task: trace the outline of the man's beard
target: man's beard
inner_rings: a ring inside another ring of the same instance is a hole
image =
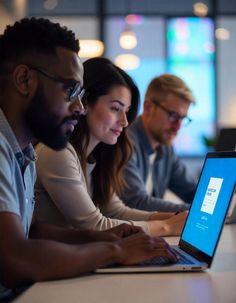
[[[175,132],[171,130],[169,130],[170,133],[171,131],[173,135],[172,138],[166,138],[165,133],[160,131],[159,132],[150,130],[150,134],[151,132],[152,137],[156,142],[160,144],[165,145],[167,146],[172,144],[177,135],[177,132]]]
[[[63,149],[66,145],[69,140],[72,131],[68,131],[67,133],[63,134],[62,129],[62,125],[68,120],[75,120],[79,118],[76,116],[64,118],[60,123],[58,116],[50,111],[47,101],[41,85],[37,90],[25,115],[25,121],[33,135],[36,139],[53,149],[58,150]]]

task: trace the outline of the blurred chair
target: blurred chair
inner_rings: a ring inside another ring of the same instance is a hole
[[[215,146],[216,151],[229,151],[236,150],[236,128],[221,128],[219,131],[218,136],[216,142],[216,148]]]

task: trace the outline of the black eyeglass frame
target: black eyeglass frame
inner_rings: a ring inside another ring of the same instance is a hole
[[[44,68],[32,65],[28,65],[29,68],[37,71],[43,75],[54,81],[61,83],[69,87],[71,86],[72,89],[70,91],[68,95],[68,101],[70,102],[74,102],[78,96],[82,99],[85,93],[85,89],[83,88],[79,82],[74,82],[72,85],[72,81],[68,79],[63,78],[59,76],[54,75],[44,69]]]
[[[186,126],[192,122],[192,119],[187,116],[182,116],[177,113],[177,112],[169,110],[162,105],[161,103],[154,99],[151,99],[152,103],[158,107],[159,107],[168,114],[168,118],[170,123],[178,123],[176,122],[181,121],[182,125],[185,126]]]

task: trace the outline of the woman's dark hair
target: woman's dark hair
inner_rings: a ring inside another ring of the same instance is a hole
[[[110,145],[100,142],[95,148],[92,154],[96,161],[96,166],[92,174],[93,192],[93,200],[96,205],[103,205],[109,202],[113,193],[120,193],[125,185],[125,182],[122,174],[122,170],[125,163],[130,159],[132,151],[132,146],[128,137],[126,127],[120,135],[116,144],[114,145]],[[127,119],[129,124],[133,121],[137,114],[139,105],[139,92],[137,87],[131,77],[124,71],[115,65],[109,60],[105,58],[93,58],[84,62],[84,86],[86,93],[82,101],[86,107],[86,105],[92,106],[95,105],[99,97],[108,94],[111,89],[115,86],[120,85],[127,87],[131,93],[131,107],[127,115]],[[87,159],[86,156],[86,151],[88,146],[90,131],[87,123],[86,116],[81,116],[78,125],[75,129],[71,137],[71,143],[76,150],[81,161],[82,168],[85,173]]]

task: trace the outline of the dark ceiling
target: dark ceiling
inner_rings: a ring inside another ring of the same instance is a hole
[[[26,2],[26,6],[27,15],[31,16],[60,15],[66,16],[69,15],[112,15],[119,14],[119,15],[131,13],[153,15],[178,16],[193,15],[193,4],[200,1],[208,5],[209,11],[209,15],[236,15],[236,0],[169,0],[58,0],[58,6],[52,10],[46,10],[44,7],[45,0],[28,0]],[[8,11],[14,10],[14,0],[0,0],[0,3],[5,5]]]

